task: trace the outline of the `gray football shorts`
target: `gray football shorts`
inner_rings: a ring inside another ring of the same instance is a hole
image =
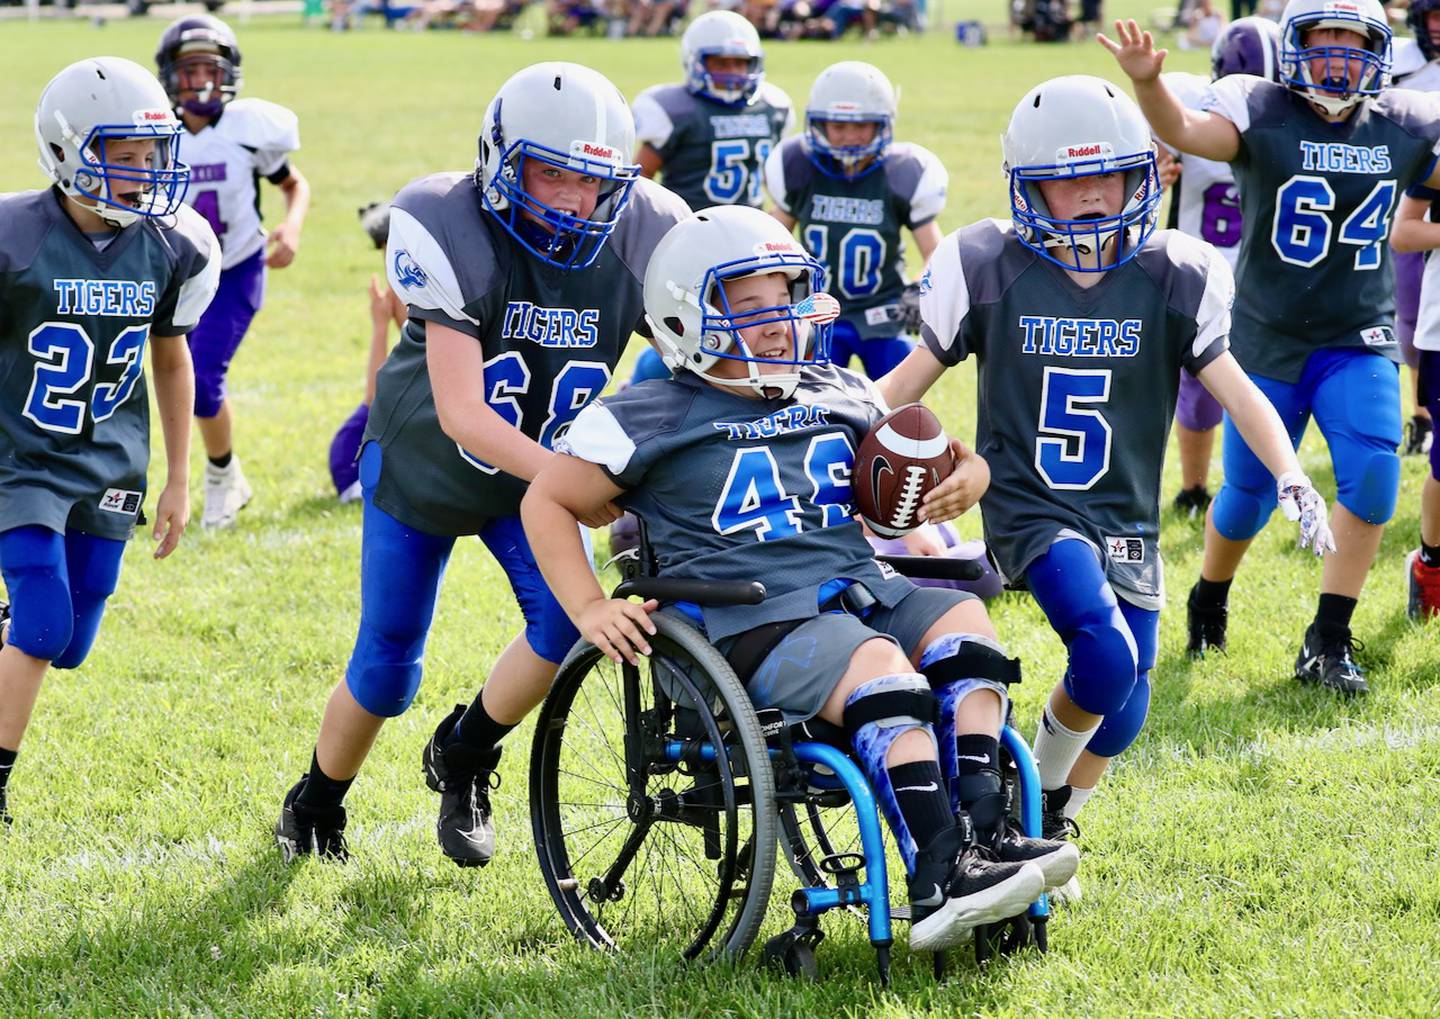
[[[877,605],[863,620],[845,612],[827,612],[806,621],[786,635],[763,660],[747,682],[747,689],[756,708],[779,707],[790,724],[806,721],[818,713],[844,675],[856,650],[867,641],[879,637],[888,638],[908,657],[916,652],[928,629],[952,607],[977,598],[973,593],[943,589],[918,587],[889,609]]]

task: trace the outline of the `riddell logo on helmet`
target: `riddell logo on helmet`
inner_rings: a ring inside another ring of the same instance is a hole
[[[1113,146],[1107,142],[1097,142],[1075,145],[1061,146],[1057,151],[1056,162],[1061,163],[1113,158]]]
[[[1335,2],[1327,3],[1323,9],[1325,13],[1339,13],[1360,14],[1360,8],[1357,4],[1345,2]]]
[[[143,125],[161,123],[169,123],[173,118],[171,111],[162,109],[150,109],[148,110],[138,110],[134,113],[133,122],[137,125]]]
[[[798,252],[797,246],[793,242],[775,241],[765,241],[756,244],[754,250],[755,255],[784,254],[793,254]]]
[[[839,101],[830,103],[829,112],[836,113],[855,113],[860,111],[860,107],[857,103],[845,101]]]
[[[602,160],[608,162],[617,162],[619,158],[617,150],[612,147],[585,141],[579,140],[572,142],[570,156]]]

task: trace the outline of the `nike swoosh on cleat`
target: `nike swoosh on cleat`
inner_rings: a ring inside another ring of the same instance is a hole
[[[912,903],[923,906],[935,906],[943,903],[944,899],[943,891],[938,884],[932,885],[933,892],[923,899],[912,897]]]
[[[921,786],[898,787],[893,791],[898,792],[904,791],[925,792],[938,791],[938,785],[933,781]]]
[[[990,762],[989,758],[984,756],[977,756],[971,755],[959,754],[956,756],[960,759],[983,764],[989,764]]]

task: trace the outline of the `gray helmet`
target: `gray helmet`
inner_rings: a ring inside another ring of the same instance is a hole
[[[758,32],[751,22],[734,11],[716,10],[701,15],[688,26],[681,38],[680,55],[686,86],[689,91],[727,105],[743,105],[749,102],[764,81],[764,56]],[[707,56],[744,57],[750,62],[744,74],[712,74],[704,64]]]
[[[670,229],[655,248],[648,264],[644,286],[646,317],[666,364],[673,370],[687,370],[721,385],[750,389],[759,395],[789,397],[798,385],[801,364],[828,361],[831,324],[839,312],[839,303],[824,291],[824,268],[797,243],[792,235],[773,216],[748,206],[717,206],[695,214]],[[726,281],[780,272],[790,279],[789,304],[732,312],[723,285]],[[790,358],[764,358],[751,351],[741,336],[742,329],[784,322],[790,330]],[[709,372],[722,359],[745,363],[747,376],[737,380],[720,379]],[[760,365],[789,365],[793,371],[762,374]]]
[[[484,203],[519,242],[543,261],[567,269],[582,269],[592,264],[607,240],[639,174],[639,165],[632,162],[635,143],[634,118],[622,94],[605,76],[585,66],[566,62],[547,62],[524,68],[504,83],[486,109],[479,138],[476,172]],[[599,201],[590,217],[583,217],[543,204],[525,191],[523,169],[526,159],[535,159],[557,168],[597,177],[601,182]]]
[[[1010,179],[1012,218],[1020,241],[1047,259],[1075,271],[1105,271],[1131,259],[1156,227],[1162,195],[1150,127],[1133,100],[1123,91],[1100,77],[1073,75],[1051,79],[1029,91],[1016,107],[1002,140],[1004,171]],[[1124,172],[1124,206],[1117,214],[1095,219],[1066,220],[1052,216],[1037,185],[1043,181]],[[1117,237],[1120,245],[1113,264],[1097,266],[1080,257],[1081,253],[1096,254]],[[1063,261],[1051,253],[1052,248],[1069,249],[1070,259]]]
[[[1337,115],[1368,97],[1377,95],[1389,85],[1392,51],[1392,35],[1385,9],[1378,0],[1292,0],[1285,6],[1280,25],[1280,81],[1332,115]],[[1307,46],[1305,38],[1309,30],[1335,28],[1353,31],[1365,39],[1363,46]],[[1352,89],[1348,80],[1348,65],[1351,60],[1362,65],[1361,81]],[[1311,62],[1324,59],[1326,71],[1318,81],[1313,79]]]
[[[812,86],[806,110],[806,134],[811,162],[825,174],[850,179],[861,177],[878,167],[893,137],[893,126],[898,106],[898,94],[888,78],[874,65],[858,61],[844,61],[832,65],[821,72]],[[827,122],[875,123],[877,127],[873,140],[865,146],[841,146],[830,143],[824,127]]]
[[[140,65],[120,57],[97,57],[76,62],[58,73],[43,90],[34,115],[40,167],[65,195],[122,229],[142,217],[161,217],[175,214],[188,188],[190,171],[177,157],[181,126],[159,81]],[[154,140],[156,149],[150,166],[123,165],[110,162],[105,148],[112,141]]]

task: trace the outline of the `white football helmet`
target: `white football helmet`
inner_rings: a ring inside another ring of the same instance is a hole
[[[680,47],[681,65],[688,91],[727,105],[743,105],[749,102],[764,81],[764,56],[758,32],[750,21],[733,11],[715,10],[701,15],[690,24],[682,35]],[[741,74],[711,74],[704,61],[707,56],[742,57],[749,60],[748,70]]]
[[[1100,78],[1083,74],[1054,78],[1032,89],[1017,105],[1002,140],[1004,171],[1009,178],[1013,222],[1020,241],[1043,257],[1067,269],[1084,272],[1107,271],[1131,259],[1156,228],[1162,196],[1154,145],[1148,124],[1133,100],[1122,90]],[[1060,219],[1049,211],[1037,183],[1111,173],[1124,173],[1124,206],[1117,214],[1094,218]],[[1118,244],[1112,264],[1097,264],[1082,256],[1100,254],[1112,241]],[[1062,260],[1053,251],[1069,256]]]
[[[765,398],[790,398],[799,382],[801,366],[807,363],[828,363],[831,324],[839,314],[839,303],[824,290],[825,267],[806,252],[779,222],[759,209],[743,206],[720,206],[698,212],[675,226],[664,236],[651,255],[644,282],[645,313],[664,361],[674,371],[687,370],[719,385],[748,389]],[[789,304],[732,311],[723,285],[728,281],[779,272],[789,278]],[[746,343],[740,331],[777,322],[788,323],[791,356],[783,358],[763,358]],[[722,360],[744,363],[747,370],[744,378],[724,379],[710,372]],[[763,373],[762,366],[787,365],[789,372]]]
[[[847,179],[857,179],[878,168],[893,137],[893,126],[898,106],[898,94],[888,78],[876,66],[858,61],[843,61],[830,66],[820,73],[812,87],[806,110],[807,150],[813,164],[825,175]],[[866,145],[844,146],[831,144],[824,127],[827,122],[877,124],[874,139]]]
[[[544,261],[563,269],[583,269],[594,263],[612,231],[641,169],[632,161],[635,145],[634,119],[622,94],[606,77],[588,67],[568,62],[547,62],[524,68],[504,83],[486,109],[479,138],[476,176],[485,205],[526,249]],[[588,218],[541,203],[524,188],[524,163],[531,158],[560,169],[600,178],[599,202]]]
[[[1290,0],[1283,12],[1280,29],[1280,81],[1332,115],[1337,115],[1370,96],[1378,95],[1389,83],[1392,52],[1392,34],[1384,8],[1378,0]],[[1306,46],[1305,37],[1310,30],[1327,29],[1344,29],[1356,33],[1365,40],[1364,46]],[[1349,69],[1352,61],[1361,65],[1359,82],[1353,88],[1349,79]],[[1312,74],[1312,61],[1323,60],[1325,69],[1317,81]]]
[[[99,57],[76,62],[55,75],[43,91],[36,108],[35,127],[40,167],[65,195],[121,229],[143,218],[172,216],[180,207],[189,185],[190,171],[177,157],[182,128],[161,85],[151,73],[132,61],[116,57]],[[106,148],[111,142],[140,140],[155,142],[148,165],[123,165],[112,162]]]

